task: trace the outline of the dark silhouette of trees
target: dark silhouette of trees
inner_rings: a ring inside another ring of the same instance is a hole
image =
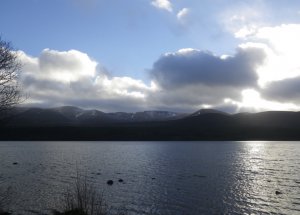
[[[17,52],[14,51],[10,43],[5,41],[0,37],[0,119],[15,105],[19,103],[21,98],[18,83],[18,78],[21,66],[18,60]]]

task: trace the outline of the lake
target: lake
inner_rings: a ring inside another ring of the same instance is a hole
[[[103,195],[113,214],[120,208],[125,208],[129,214],[177,215],[186,214],[300,214],[300,142],[202,142],[0,142],[0,186],[2,190],[10,186],[12,195],[11,209],[16,214],[35,214],[48,213],[59,206],[62,196],[69,184],[73,182],[78,171],[86,176],[90,182],[94,184]],[[107,180],[114,180],[112,187],[107,185]],[[117,181],[123,179],[123,184]]]

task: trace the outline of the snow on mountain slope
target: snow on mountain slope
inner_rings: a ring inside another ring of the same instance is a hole
[[[110,123],[125,122],[132,122],[155,121],[162,121],[179,119],[188,115],[186,114],[164,111],[147,111],[132,113],[121,112],[109,113],[105,113],[95,109],[87,110],[72,106],[61,106],[63,107],[49,108],[19,108],[14,117],[12,124],[36,125],[40,124],[43,125],[54,124],[56,123],[60,125],[98,125]]]

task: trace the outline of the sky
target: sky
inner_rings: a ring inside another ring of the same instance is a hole
[[[300,105],[300,1],[292,0],[133,0],[1,0],[0,31],[1,38],[12,43],[23,66],[20,74],[19,83],[23,93],[27,98],[22,105],[41,107],[54,107],[64,105],[72,105],[84,108],[93,108],[107,112],[122,111],[132,112],[147,110],[166,110],[182,112],[192,112],[204,108],[214,108],[232,113],[248,111],[253,112],[271,110],[286,110],[299,111]]]

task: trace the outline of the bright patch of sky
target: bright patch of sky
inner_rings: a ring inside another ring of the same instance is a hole
[[[2,38],[11,41],[16,48],[20,50],[21,58],[25,65],[24,74],[22,78],[24,87],[34,96],[30,99],[44,105],[58,105],[67,104],[111,110],[124,106],[128,109],[170,109],[188,111],[207,106],[235,111],[248,108],[252,110],[279,109],[296,109],[300,104],[295,98],[276,97],[274,92],[280,90],[280,95],[290,95],[279,87],[280,83],[289,84],[290,78],[295,86],[300,75],[300,64],[298,60],[300,45],[300,1],[288,0],[283,1],[265,0],[197,0],[132,0],[128,1],[114,0],[30,0],[23,1],[15,0],[3,0],[1,4],[0,25]],[[79,95],[79,91],[88,91],[84,100],[72,98]],[[249,75],[248,83],[235,72],[241,70],[241,74]],[[60,87],[65,90],[67,95],[63,96],[54,91]],[[193,93],[200,92],[211,92],[211,95],[198,93],[196,99]],[[177,88],[169,80],[176,80]],[[48,88],[43,91],[43,84],[47,83]],[[221,83],[223,75],[225,77],[226,83]],[[221,70],[228,71],[225,75]],[[131,105],[125,102],[131,100]],[[37,88],[42,92],[36,93]],[[289,89],[296,91],[296,87]],[[236,69],[234,73],[229,70]],[[222,92],[228,92],[227,96]]]

